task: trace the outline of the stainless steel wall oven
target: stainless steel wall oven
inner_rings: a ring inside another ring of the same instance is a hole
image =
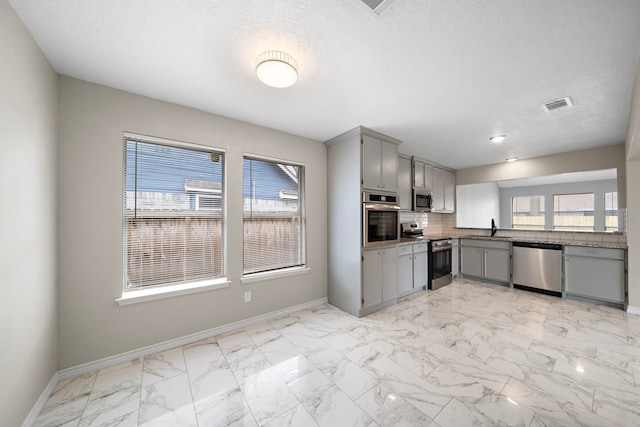
[[[363,247],[370,247],[394,244],[400,242],[400,227],[399,212],[400,208],[397,195],[390,193],[371,193],[365,192],[363,195],[363,228],[362,239]]]

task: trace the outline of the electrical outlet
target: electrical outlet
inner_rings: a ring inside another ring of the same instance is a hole
[[[251,291],[245,291],[244,294],[244,303],[251,302]]]

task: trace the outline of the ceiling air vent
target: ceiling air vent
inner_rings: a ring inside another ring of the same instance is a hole
[[[543,104],[542,108],[547,113],[565,109],[570,108],[574,105],[569,97],[566,97],[561,99],[556,100]]]
[[[385,8],[391,4],[394,0],[362,0],[362,2],[374,12],[379,15]]]

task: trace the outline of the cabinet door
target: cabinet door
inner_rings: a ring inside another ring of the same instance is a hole
[[[414,161],[413,164],[413,186],[417,188],[424,188],[424,163],[419,161]]]
[[[380,262],[381,255],[380,251],[373,250],[371,251],[364,251],[363,255],[364,259],[363,263],[362,286],[362,297],[364,301],[363,306],[365,308],[381,303],[383,301],[382,288],[382,263]]]
[[[455,212],[455,174],[448,171],[444,171],[444,209],[449,212]]]
[[[381,144],[381,169],[382,173],[381,180],[382,189],[395,192],[398,190],[398,158],[397,145],[382,141]]]
[[[484,249],[484,276],[488,279],[505,282],[510,282],[510,268],[511,264],[509,251],[497,249]]]
[[[398,193],[400,205],[400,208],[404,210],[411,210],[412,206],[412,188],[411,165],[411,160],[403,157],[398,157]]]
[[[570,294],[578,295],[613,302],[624,303],[624,261],[620,260],[594,258],[574,256],[565,256],[565,291]]]
[[[399,255],[397,265],[397,292],[399,296],[403,295],[410,291],[413,287],[412,266],[412,254],[400,256]]]
[[[362,153],[362,170],[363,188],[377,190],[379,190],[381,186],[381,141],[365,135],[363,136]]]
[[[446,171],[434,167],[433,170],[433,205],[434,203],[433,210],[436,211],[443,211],[445,207],[444,195],[444,187],[445,175]]]
[[[383,301],[387,301],[391,299],[395,299],[397,296],[397,251],[395,247],[390,249],[386,249],[382,251],[382,297]]]
[[[483,276],[482,266],[483,262],[483,249],[475,247],[466,247],[462,246],[461,249],[461,271],[463,275],[467,275],[479,277]]]
[[[413,289],[423,289],[427,284],[427,271],[428,267],[427,260],[428,252],[421,252],[413,255]]]
[[[429,189],[433,189],[434,184],[433,181],[433,167],[429,164],[424,164],[424,188]]]

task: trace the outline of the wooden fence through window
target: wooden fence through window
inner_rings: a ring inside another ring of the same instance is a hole
[[[194,216],[190,217],[146,215],[137,217],[128,219],[126,223],[127,255],[127,272],[128,288],[135,288],[208,279],[224,276],[222,228],[221,218]],[[300,264],[302,260],[299,234],[300,228],[298,217],[261,217],[244,220],[244,273],[263,270],[267,266],[278,268]]]

